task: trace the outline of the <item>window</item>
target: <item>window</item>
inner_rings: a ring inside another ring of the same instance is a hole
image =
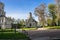
[[[1,20],[1,24],[3,22],[2,18]]]

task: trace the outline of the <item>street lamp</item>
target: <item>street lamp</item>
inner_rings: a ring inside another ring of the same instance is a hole
[[[16,21],[12,24],[14,24],[15,34],[16,34],[17,22]]]

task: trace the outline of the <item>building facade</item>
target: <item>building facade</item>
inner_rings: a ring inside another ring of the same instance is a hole
[[[30,11],[28,19],[26,19],[26,25],[25,23],[26,27],[32,28],[30,27],[37,27],[37,21],[33,19],[35,18],[32,17],[32,13]]]
[[[5,16],[6,12],[4,10],[4,3],[0,2],[0,28],[4,29],[7,28],[11,28],[11,20]]]

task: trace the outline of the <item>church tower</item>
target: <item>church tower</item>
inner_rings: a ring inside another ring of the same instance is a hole
[[[29,19],[32,18],[32,14],[33,13],[29,12]]]
[[[1,2],[1,0],[0,1],[0,28],[2,29],[11,28],[12,27],[11,22],[12,24],[12,20],[5,16],[4,6],[5,6],[3,2]]]
[[[3,16],[4,17],[5,16],[4,7],[4,3],[0,2],[0,17]]]
[[[5,15],[4,6],[4,2],[3,4],[0,0],[0,28],[5,29]]]

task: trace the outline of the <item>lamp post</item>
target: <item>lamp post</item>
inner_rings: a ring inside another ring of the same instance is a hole
[[[14,25],[14,26],[15,34],[16,34],[17,22],[15,20]]]

